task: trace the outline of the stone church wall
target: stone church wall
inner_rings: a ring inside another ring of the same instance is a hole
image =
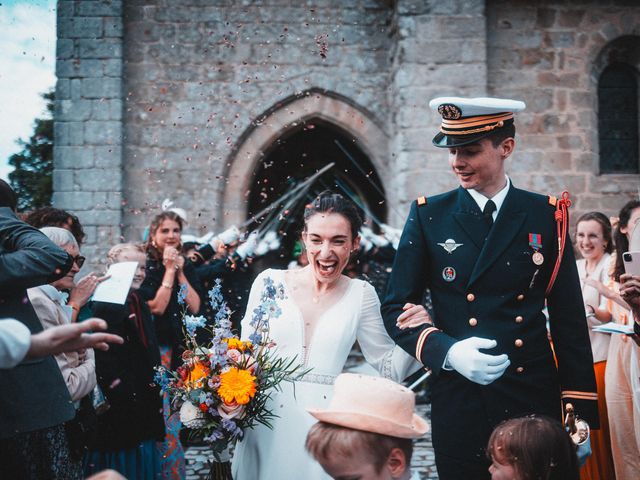
[[[608,45],[624,36],[640,36],[640,8],[633,2],[486,0],[315,0],[146,0],[59,0],[58,5],[57,87],[56,91],[54,205],[76,212],[89,232],[87,254],[99,254],[121,238],[136,239],[167,196],[191,213],[191,230],[219,229],[246,215],[242,202],[228,202],[229,190],[245,189],[253,170],[244,155],[258,159],[266,140],[286,135],[288,128],[318,117],[332,120],[364,145],[375,146],[375,162],[387,195],[389,222],[400,227],[412,198],[440,193],[457,185],[447,163],[447,153],[430,146],[439,119],[428,107],[429,98],[440,95],[491,95],[524,99],[529,108],[517,118],[519,147],[507,168],[517,186],[553,195],[568,187],[575,201],[572,216],[594,208],[613,215],[630,196],[637,195],[639,175],[599,175],[597,127],[597,76],[606,63]]]

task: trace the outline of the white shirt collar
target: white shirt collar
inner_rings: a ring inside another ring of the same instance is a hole
[[[509,177],[505,175],[506,183],[505,187],[502,189],[491,198],[496,205],[496,209],[492,215],[494,221],[496,219],[501,207],[504,202],[510,186],[510,181]],[[489,198],[478,192],[473,189],[469,189],[467,190],[479,207],[482,212]]]

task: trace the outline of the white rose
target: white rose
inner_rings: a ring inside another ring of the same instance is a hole
[[[189,428],[198,428],[203,427],[206,423],[206,417],[204,413],[197,407],[190,402],[187,401],[181,406],[179,414],[182,424]]]

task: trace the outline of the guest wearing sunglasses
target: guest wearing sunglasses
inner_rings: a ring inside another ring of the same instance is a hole
[[[74,288],[74,278],[86,259],[80,255],[78,245],[74,237],[68,230],[57,227],[44,227],[40,231],[46,235],[53,243],[67,252],[74,260],[73,266],[67,275],[51,283],[28,289],[27,293],[36,313],[44,328],[72,323],[77,316],[78,309],[85,304],[100,280],[95,276],[80,293]],[[93,390],[96,384],[95,366],[93,350],[89,349],[66,353],[60,353],[55,356],[72,399],[77,407],[80,400]],[[66,291],[72,291],[71,295],[67,295]]]

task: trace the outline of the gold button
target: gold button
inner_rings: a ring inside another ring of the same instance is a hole
[[[477,324],[478,323],[476,318],[470,318],[469,320],[469,324],[471,327],[475,327]]]
[[[524,295],[523,294],[519,294],[517,297],[518,302],[519,301],[522,301],[524,299]]]
[[[517,367],[516,370],[517,373],[522,373],[524,370],[524,368],[522,367]]]
[[[515,318],[515,322],[518,323],[524,322],[523,321],[523,317],[521,316],[516,316]]]
[[[523,341],[520,339],[516,339],[515,342],[514,341],[516,347],[522,347],[523,345]]]
[[[475,299],[475,295],[472,293],[468,293],[466,297],[469,302],[473,302]]]

